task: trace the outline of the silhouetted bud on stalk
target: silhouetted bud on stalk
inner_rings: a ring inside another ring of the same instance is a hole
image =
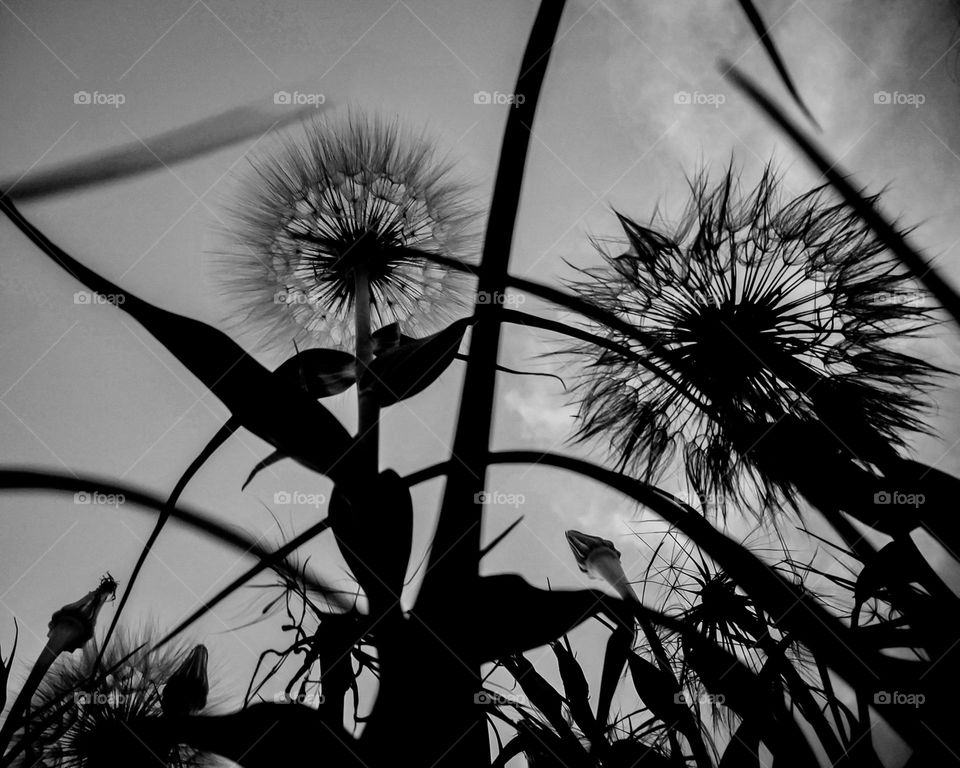
[[[612,542],[603,538],[569,529],[565,534],[568,543],[575,557],[579,568],[593,578],[604,580],[625,600],[637,600],[636,595],[623,570],[621,562],[621,555]]]
[[[33,695],[59,654],[72,652],[82,647],[93,637],[97,616],[104,603],[115,595],[117,582],[108,574],[102,578],[98,587],[79,600],[64,606],[54,613],[48,625],[48,640],[12,707],[0,732],[0,745],[5,745],[18,727]]]
[[[117,582],[108,574],[102,578],[99,586],[77,601],[64,606],[54,613],[48,625],[48,641],[46,649],[55,656],[63,652],[72,652],[82,647],[93,637],[97,616],[104,603],[115,595]]]
[[[207,673],[208,651],[204,645],[198,644],[191,651],[183,662],[169,678],[164,688],[161,701],[164,715],[184,715],[196,713],[203,709],[206,705],[209,688]]]

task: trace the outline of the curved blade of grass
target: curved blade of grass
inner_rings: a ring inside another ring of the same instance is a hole
[[[778,125],[833,186],[850,206],[910,271],[917,280],[923,283],[944,309],[960,324],[960,296],[940,275],[930,263],[907,243],[896,229],[848,180],[848,175],[835,162],[831,162],[754,82],[735,67],[730,65],[727,75],[772,121]]]
[[[193,374],[218,397],[244,427],[307,467],[333,478],[352,479],[350,469],[353,462],[350,452],[353,442],[348,432],[329,411],[298,388],[285,385],[226,334],[201,322],[159,308],[122,289],[79,262],[51,241],[22,215],[9,197],[0,194],[0,207],[20,231],[56,263],[95,293],[111,296],[115,304],[139,322]]]
[[[752,0],[738,0],[748,19],[781,79],[796,104],[817,129],[821,130],[819,125],[800,95],[780,53],[764,21]]]
[[[474,646],[477,638],[459,629],[477,591],[483,508],[472,501],[483,489],[487,454],[492,428],[497,357],[501,329],[493,301],[476,306],[477,325],[471,339],[452,450],[459,460],[451,468],[443,495],[438,522],[431,546],[428,570],[416,602],[417,613],[451,653],[436,661],[436,671],[445,683],[439,694],[446,703],[441,720],[451,733],[469,733],[442,758],[445,765],[489,765],[489,750],[482,714],[467,699],[479,686],[479,664]],[[509,109],[487,225],[478,282],[478,296],[501,296],[505,290],[510,255],[531,134],[543,82],[566,0],[541,0],[521,62],[520,71],[514,88],[517,104]]]
[[[126,485],[89,475],[66,475],[50,471],[24,468],[0,468],[0,489],[21,490],[43,490],[67,493],[92,492],[123,495],[125,506],[128,502],[161,514],[166,508],[166,502],[159,497]],[[332,589],[285,559],[277,561],[273,553],[265,549],[255,540],[244,534],[231,529],[200,513],[183,506],[177,506],[169,509],[170,517],[204,535],[261,562],[266,561],[269,567],[275,568],[291,578],[300,580],[342,610],[348,610],[350,606],[343,599],[338,591]]]
[[[33,172],[0,181],[0,188],[20,202],[54,196],[135,176],[198,158],[244,140],[260,137],[277,127],[301,120],[317,111],[313,106],[283,113],[266,111],[255,106],[243,106],[151,137],[142,141],[137,140],[119,147],[50,169]]]
[[[477,303],[475,310],[477,324],[472,335],[452,452],[461,459],[451,470],[444,494],[426,578],[417,602],[424,614],[450,610],[447,601],[453,591],[470,587],[461,581],[475,579],[481,527],[481,508],[475,504],[476,515],[465,514],[475,495],[481,492],[493,415],[497,354],[501,331],[496,302]],[[509,110],[492,198],[477,285],[478,296],[500,296],[506,289],[509,263],[532,127],[553,44],[565,4],[564,0],[542,0],[524,52],[514,91],[517,105]]]
[[[101,645],[100,659],[106,650],[128,600],[134,585],[143,567],[148,556],[170,516],[170,512],[176,505],[184,489],[206,461],[233,433],[240,425],[231,418],[214,436],[192,462],[177,482],[158,518],[154,528],[143,547],[119,600],[107,632]]]

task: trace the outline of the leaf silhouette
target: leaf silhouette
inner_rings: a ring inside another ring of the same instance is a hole
[[[420,339],[401,338],[398,344],[379,353],[361,376],[360,386],[375,392],[379,406],[385,407],[420,393],[436,380],[450,365],[455,359],[467,328],[473,322],[469,317],[456,321],[439,332]]]

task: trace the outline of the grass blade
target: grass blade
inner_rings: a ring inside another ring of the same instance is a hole
[[[233,144],[252,138],[257,138],[278,127],[301,119],[317,111],[311,107],[274,115],[255,107],[246,106],[227,111],[141,141],[137,140],[123,146],[54,168],[0,181],[0,188],[20,202],[58,195],[139,175],[201,157]]]

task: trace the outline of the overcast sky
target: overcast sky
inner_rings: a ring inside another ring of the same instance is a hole
[[[270,105],[277,90],[322,95],[331,111],[355,104],[431,128],[487,200],[508,105],[474,103],[476,92],[510,93],[536,5],[524,0],[472,2],[271,2],[207,0],[53,2],[0,0],[0,178],[50,166],[155,134],[254,101]],[[583,266],[597,260],[587,236],[616,234],[611,207],[642,219],[658,201],[668,216],[682,202],[684,175],[703,163],[718,169],[733,155],[750,181],[771,155],[782,165],[791,192],[819,183],[806,164],[719,74],[718,60],[730,60],[786,99],[735,0],[587,0],[568,4],[537,116],[512,262],[514,271],[548,281],[572,274],[563,259]],[[110,307],[74,304],[75,283],[4,222],[0,226],[0,449],[3,462],[113,477],[164,495],[228,413],[128,316]],[[759,2],[802,93],[824,130],[819,141],[857,180],[875,189],[889,185],[884,208],[918,228],[912,239],[959,285],[960,143],[957,22],[952,3],[910,0],[765,0]],[[224,210],[251,154],[270,151],[269,135],[165,172],[23,207],[30,218],[80,260],[159,306],[226,327],[226,306],[211,276]],[[36,656],[52,611],[86,592],[107,569],[123,584],[154,519],[134,509],[84,506],[35,493],[0,496],[0,642],[9,648],[15,615],[21,627],[20,660]],[[583,585],[562,536],[570,526],[615,538],[630,574],[645,568],[653,539],[630,534],[655,528],[615,495],[544,469],[492,472],[489,490],[522,495],[524,504],[489,509],[487,539],[523,514],[525,522],[484,563],[488,573],[515,569],[537,585]],[[274,505],[277,491],[325,492],[326,485],[287,461],[239,492],[246,473],[270,449],[243,433],[218,452],[185,492],[185,501],[273,542],[315,521],[317,509]],[[171,526],[165,531],[137,587],[126,620],[170,626],[248,564],[236,555]],[[454,366],[431,390],[386,412],[383,463],[404,473],[447,458],[463,370]],[[556,381],[504,376],[499,382],[495,445],[567,450],[574,412]],[[210,647],[224,698],[237,694],[261,649],[280,643],[279,621],[230,633],[254,617],[264,595],[247,589],[193,629]],[[946,380],[932,418],[940,435],[916,442],[918,456],[948,472],[960,472],[958,386]],[[549,365],[533,356],[552,348],[542,336],[510,329],[503,344],[503,364],[545,371]],[[416,565],[434,525],[438,481],[417,490]],[[914,349],[945,367],[956,369],[960,346],[947,328]],[[330,539],[311,547],[313,567],[332,581],[347,584]],[[600,631],[589,627],[574,638],[590,670],[598,670]],[[351,395],[333,400],[332,409],[352,426]],[[273,367],[280,356],[260,356]]]

